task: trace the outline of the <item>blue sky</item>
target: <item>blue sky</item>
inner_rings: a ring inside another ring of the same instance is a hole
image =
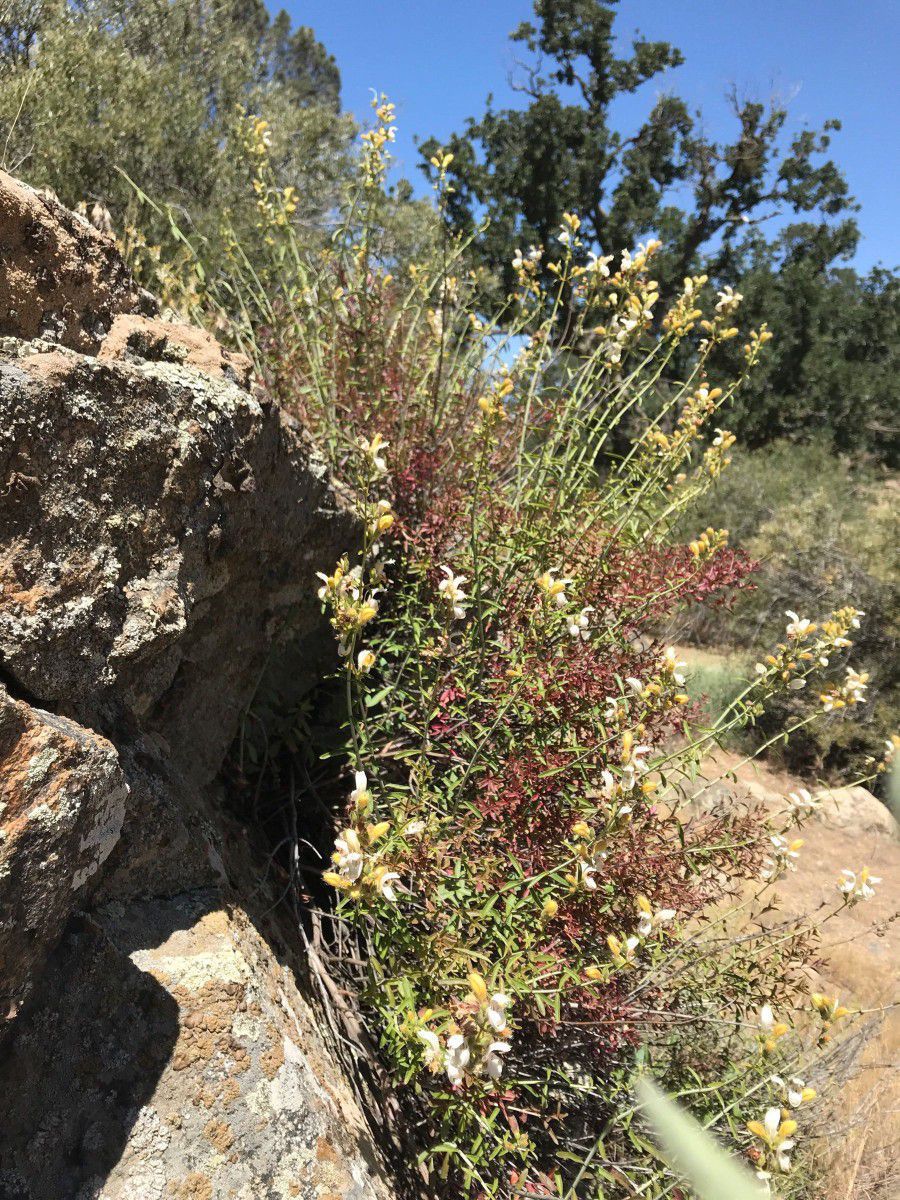
[[[879,261],[892,267],[899,264],[900,129],[896,78],[900,61],[900,0],[620,0],[617,31],[626,40],[635,32],[675,43],[684,53],[687,62],[620,104],[620,118],[626,127],[638,120],[659,90],[673,90],[703,112],[709,134],[724,138],[733,130],[724,96],[733,83],[741,95],[765,100],[774,95],[788,101],[791,126],[819,125],[830,116],[841,118],[844,129],[834,137],[833,152],[863,208],[858,218],[864,236],[855,263],[862,270]],[[489,91],[499,107],[520,103],[506,82],[515,60],[508,33],[532,12],[529,0],[288,0],[287,7],[296,23],[309,24],[337,60],[342,74],[344,105],[365,121],[371,88],[386,92],[398,107],[398,136],[396,152],[403,174],[417,176],[414,137],[444,136],[461,128],[465,117],[482,112]]]

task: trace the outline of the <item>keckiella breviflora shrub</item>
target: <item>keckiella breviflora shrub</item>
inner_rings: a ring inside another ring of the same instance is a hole
[[[565,213],[555,245],[516,254],[519,285],[500,328],[471,308],[464,245],[441,243],[434,259],[399,281],[379,255],[378,223],[393,113],[382,99],[363,157],[361,193],[322,260],[306,261],[277,222],[270,273],[220,287],[233,319],[238,294],[245,322],[239,333],[273,391],[315,430],[361,519],[362,543],[319,574],[319,594],[337,635],[346,705],[347,755],[355,780],[324,878],[339,898],[338,914],[357,929],[364,965],[349,969],[385,1062],[403,1084],[431,1185],[449,1197],[677,1195],[675,1177],[648,1146],[630,1090],[636,1073],[649,1069],[790,1194],[797,1119],[781,1112],[812,1102],[814,1091],[796,1077],[797,1066],[847,1013],[835,997],[808,997],[804,970],[827,912],[866,898],[868,876],[845,878],[815,922],[762,919],[774,882],[793,867],[801,844],[785,832],[815,804],[806,793],[773,818],[752,807],[692,799],[697,763],[724,732],[755,719],[770,698],[813,681],[846,708],[859,700],[866,680],[821,683],[862,615],[846,607],[817,624],[793,614],[780,642],[710,730],[698,726],[676,655],[653,632],[686,604],[728,602],[753,565],[728,547],[727,531],[710,529],[679,545],[670,530],[728,463],[732,436],[716,422],[743,379],[711,380],[706,367],[714,347],[736,336],[740,297],[728,289],[707,300],[703,276],[692,277],[665,314],[651,275],[656,243],[599,257],[580,245],[578,216]],[[552,255],[560,303],[540,292],[535,264]],[[745,372],[753,369],[769,336],[764,328],[743,336]],[[672,362],[689,338],[697,343],[686,378],[672,378]],[[639,431],[624,452],[608,453],[626,417]],[[261,153],[255,186],[276,211]],[[446,202],[446,157],[437,156],[439,206]]]

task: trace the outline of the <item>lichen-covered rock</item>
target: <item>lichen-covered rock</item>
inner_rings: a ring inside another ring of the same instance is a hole
[[[0,686],[0,1012],[8,1018],[16,1013],[41,962],[59,934],[86,883],[95,875],[118,841],[124,818],[127,788],[115,749],[106,739],[68,720],[15,701]]]
[[[200,330],[163,321],[129,278],[110,241],[58,206],[0,174],[0,653],[5,691],[0,692],[0,949],[6,1033],[0,1027],[0,1196],[5,1200],[276,1200],[386,1200],[392,1193],[378,1151],[324,1026],[305,994],[303,954],[292,929],[273,926],[275,904],[251,835],[225,814],[216,777],[271,656],[290,665],[297,696],[316,681],[335,648],[315,597],[314,571],[330,566],[356,535],[302,429],[252,389],[248,363]]]
[[[216,892],[198,891],[166,899],[102,906],[70,934],[48,980],[49,1003],[24,1022],[14,1053],[0,1070],[5,1126],[13,1132],[14,1151],[0,1172],[0,1195],[93,1198],[100,1200],[169,1200],[173,1197],[291,1200],[375,1200],[384,1193],[377,1161],[359,1150],[369,1138],[353,1096],[323,1048],[314,1015],[294,981],[241,910],[223,911]],[[94,1011],[79,1010],[78,998],[93,988],[98,992]],[[60,1099],[48,1109],[38,1102],[49,1086]],[[70,1042],[59,1051],[62,1031]]]
[[[331,500],[324,474],[300,433],[279,412],[230,379],[211,376],[187,362],[102,360],[10,339],[0,349],[0,653],[21,687],[52,708],[104,729],[136,721],[164,737],[181,769],[199,783],[213,777],[275,635],[291,624],[300,631],[316,626],[317,602],[309,581],[350,527]]]

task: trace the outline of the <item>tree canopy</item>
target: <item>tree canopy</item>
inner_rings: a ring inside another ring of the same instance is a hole
[[[483,263],[512,285],[510,262],[516,247],[533,241],[546,244],[557,229],[562,211],[576,212],[583,223],[579,234],[587,246],[615,252],[651,233],[662,238],[666,249],[660,268],[664,290],[703,260],[712,275],[732,272],[744,235],[782,212],[816,214],[824,221],[850,212],[854,206],[842,173],[827,154],[836,121],[786,137],[787,112],[783,105],[729,97],[736,127],[733,141],[722,144],[705,135],[700,117],[674,94],[659,94],[636,129],[619,129],[614,120],[615,101],[682,63],[682,52],[667,42],[635,38],[628,53],[620,54],[615,32],[616,0],[534,0],[535,22],[523,22],[510,36],[527,52],[512,82],[525,99],[524,107],[495,110],[489,96],[486,112],[449,139],[444,148],[455,156],[449,172],[456,190],[448,204],[448,218],[456,229],[470,234],[487,218],[488,225],[475,244]],[[439,145],[433,138],[422,146],[425,172]]]

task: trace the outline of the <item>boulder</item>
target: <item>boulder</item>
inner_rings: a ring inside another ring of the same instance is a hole
[[[48,193],[31,189],[0,170],[0,336],[12,334],[28,339],[45,338],[62,346],[91,353],[97,352],[117,313],[129,312],[155,314],[158,307],[154,299],[136,285],[121,258],[112,238],[97,231],[86,218],[69,211]]]
[[[222,909],[218,891],[198,889],[172,897],[101,905],[70,927],[45,981],[46,1003],[24,1016],[9,1058],[1,1066],[6,1150],[0,1171],[0,1195],[7,1197],[75,1197],[79,1200],[240,1200],[316,1198],[371,1200],[383,1195],[378,1162],[355,1098],[323,1042],[316,1015],[286,968],[241,909]]]
[[[253,388],[248,362],[199,329],[160,319],[155,303],[134,284],[109,237],[0,172],[0,681],[0,990],[7,1019],[0,1049],[4,1118],[0,1132],[0,1196],[24,1200],[256,1197],[379,1200],[393,1194],[389,1178],[328,1025],[314,1002],[297,930],[279,914],[253,834],[227,815],[219,778],[229,748],[271,659],[290,663],[295,696],[314,685],[334,654],[334,642],[317,604],[314,577],[356,540],[356,524],[336,501],[324,467],[301,427]]]

